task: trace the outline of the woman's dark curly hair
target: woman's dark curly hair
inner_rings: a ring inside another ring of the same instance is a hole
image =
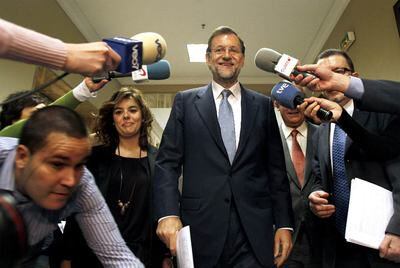
[[[99,110],[99,111],[94,129],[93,129],[100,141],[106,145],[109,145],[115,147],[119,144],[119,135],[115,127],[113,117],[113,113],[115,106],[123,100],[128,99],[134,99],[137,103],[141,111],[142,117],[139,140],[139,145],[142,150],[147,149],[147,145],[150,143],[150,139],[151,125],[153,121],[153,117],[148,106],[147,106],[141,93],[138,89],[127,87],[123,87],[112,95],[109,101],[106,101]]]

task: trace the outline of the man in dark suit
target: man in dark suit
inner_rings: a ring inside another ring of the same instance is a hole
[[[385,239],[381,244],[380,251],[346,242],[344,238],[350,191],[350,179],[357,178],[369,181],[393,191],[394,200],[399,199],[400,179],[400,174],[389,173],[387,161],[396,157],[399,153],[399,144],[400,124],[399,117],[387,114],[360,111],[351,99],[347,98],[342,92],[334,91],[326,91],[326,95],[329,100],[314,98],[309,99],[310,104],[305,111],[306,116],[314,117],[320,106],[333,112],[333,123],[323,123],[317,131],[313,141],[314,149],[313,170],[316,176],[316,182],[309,197],[311,210],[325,221],[325,230],[323,238],[323,263],[324,267],[356,268],[360,267],[397,267],[395,255],[384,253],[390,248],[395,251],[400,250],[400,228],[399,224],[400,210],[398,205],[394,204],[394,213],[386,229]],[[345,52],[337,50],[327,50],[320,54],[318,64],[323,64],[327,66],[334,72],[357,76],[352,61]]]
[[[304,77],[300,74],[295,77],[292,77],[299,86],[307,86],[310,90],[317,91],[338,91],[343,93],[348,97],[354,99],[359,109],[374,112],[400,114],[400,102],[398,101],[400,98],[400,83],[395,81],[362,79],[352,76],[333,72],[328,66],[322,64],[320,65],[315,64],[296,67],[301,71],[313,72],[315,76]]]
[[[291,247],[291,231],[287,229],[292,227],[291,203],[288,180],[286,176],[282,146],[272,104],[269,98],[243,87],[238,81],[238,76],[244,63],[245,46],[243,42],[230,27],[218,27],[209,38],[206,60],[213,77],[213,82],[206,86],[181,92],[176,95],[169,120],[164,131],[155,167],[154,190],[155,211],[158,221],[157,233],[174,254],[176,247],[176,233],[185,225],[190,225],[195,267],[272,267],[275,262],[279,267],[286,260]],[[179,196],[178,180],[183,166],[182,196]]]
[[[290,255],[285,265],[286,268],[321,268],[321,245],[320,220],[310,211],[308,197],[314,184],[315,177],[312,172],[311,159],[312,161],[312,135],[317,131],[318,126],[305,121],[304,113],[298,109],[294,109],[286,108],[276,101],[275,104],[280,113],[282,120],[280,126],[280,131],[284,152],[287,174],[289,180],[294,218],[293,247]]]

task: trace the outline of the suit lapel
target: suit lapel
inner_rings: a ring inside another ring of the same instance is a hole
[[[279,129],[285,158],[286,169],[289,179],[289,180],[293,181],[296,186],[300,189],[301,189],[301,187],[298,181],[297,175],[294,168],[292,160],[290,154],[286,139],[282,130],[282,128],[280,125]]]
[[[315,132],[316,128],[317,127],[307,122],[307,142],[306,157],[306,161],[304,181],[304,186],[306,185],[308,181],[311,176],[312,170],[312,166],[313,146],[313,136]]]
[[[195,106],[201,117],[203,122],[211,134],[217,145],[224,154],[228,159],[228,155],[224,146],[218,121],[215,103],[212,91],[211,83],[209,85],[200,90],[197,95],[198,99],[194,101]]]
[[[242,111],[241,126],[240,137],[238,146],[235,157],[233,163],[238,158],[243,151],[245,147],[247,141],[253,128],[254,122],[256,118],[257,112],[259,107],[254,102],[254,96],[251,96],[245,88],[241,86],[241,107]]]
[[[322,156],[324,156],[323,161],[330,171],[331,170],[332,170],[330,158],[330,151],[331,153],[330,146],[330,123],[324,123],[320,126],[321,130],[321,138],[323,141],[322,146],[324,147],[321,149],[329,153],[327,153]],[[330,174],[331,174],[331,172],[327,172]]]

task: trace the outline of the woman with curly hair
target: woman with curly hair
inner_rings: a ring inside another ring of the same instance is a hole
[[[162,267],[170,266],[166,255],[168,251],[155,234],[155,224],[152,211],[152,177],[157,149],[150,145],[150,134],[153,118],[140,93],[137,89],[123,88],[113,94],[109,101],[105,102],[100,109],[94,131],[101,145],[93,147],[92,153],[87,163],[88,169],[93,173],[97,184],[105,199],[128,246],[137,257],[148,267]],[[93,253],[88,254],[88,247],[83,244],[84,240],[76,223],[68,219],[64,234],[64,250],[65,259],[70,260],[71,267],[94,267],[99,263]]]

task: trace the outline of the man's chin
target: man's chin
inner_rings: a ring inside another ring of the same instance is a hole
[[[48,200],[39,204],[39,205],[45,209],[50,210],[58,210],[64,208],[68,201],[68,198],[58,198],[56,199]]]

